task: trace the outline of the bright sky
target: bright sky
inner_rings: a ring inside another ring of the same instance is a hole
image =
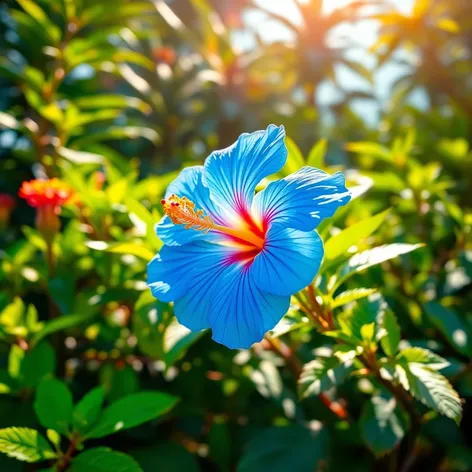
[[[375,22],[363,20],[353,24],[346,24],[337,29],[336,36],[342,36],[356,45],[361,47],[348,52],[349,58],[360,61],[369,68],[373,68],[376,60],[365,50],[375,41],[377,34],[377,26]],[[291,33],[286,27],[275,21],[269,21],[264,13],[253,10],[245,13],[245,20],[249,26],[258,31],[262,39],[268,42],[277,41],[288,41],[292,39]],[[405,70],[395,65],[387,65],[375,74],[376,94],[381,101],[388,98],[391,83]],[[255,0],[255,3],[261,5],[266,9],[282,15],[296,24],[301,24],[301,19],[293,0]],[[345,89],[369,90],[371,88],[363,80],[348,71],[341,69],[338,78]],[[373,124],[377,121],[378,108],[373,104],[368,104],[364,101],[354,107],[366,120]],[[336,99],[336,90],[328,84],[323,84],[319,91],[318,100],[321,106],[326,105]],[[347,5],[353,0],[324,0],[324,8],[327,13],[337,8]],[[411,12],[415,0],[389,0],[389,4],[394,4],[400,10],[404,12]],[[236,44],[244,49],[253,47],[248,37],[238,35]]]

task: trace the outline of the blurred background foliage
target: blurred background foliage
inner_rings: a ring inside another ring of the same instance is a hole
[[[425,470],[447,472],[472,470],[470,405],[462,403],[472,395],[472,239],[472,3],[467,0],[4,0],[0,5],[0,451],[0,470],[145,471],[387,471]],[[161,247],[152,227],[161,218],[160,198],[181,167],[201,162],[212,150],[230,145],[242,132],[264,128],[271,122],[287,127],[289,158],[283,176],[307,164],[332,172],[344,170],[355,198],[319,230],[326,244],[325,262],[313,285],[293,299],[290,311],[268,338],[247,351],[231,351],[213,342],[208,333],[190,333],[175,321],[171,306],[154,301],[146,286],[146,264]],[[35,210],[16,196],[23,180],[59,177],[77,196],[62,208],[62,229],[50,245],[35,225]]]

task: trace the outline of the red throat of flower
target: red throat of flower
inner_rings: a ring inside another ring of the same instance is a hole
[[[232,261],[241,261],[250,262],[263,248],[265,244],[264,232],[257,227],[248,214],[241,215],[243,223],[236,228],[216,224],[210,216],[205,214],[202,209],[196,209],[195,203],[185,197],[179,197],[173,194],[168,198],[161,201],[165,212],[174,224],[178,225],[182,225],[187,229],[192,229],[206,233],[210,231],[215,231],[228,236],[228,245],[234,246],[239,251],[232,257]]]

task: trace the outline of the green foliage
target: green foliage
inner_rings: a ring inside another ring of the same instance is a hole
[[[119,431],[133,427],[162,415],[171,409],[177,403],[177,398],[167,394],[152,392],[142,392],[130,395],[114,403],[105,409],[95,424],[87,433],[87,438],[98,438],[112,434]]]
[[[69,428],[72,418],[73,403],[72,396],[66,385],[61,381],[54,379],[44,379],[39,385],[36,392],[36,396],[34,405],[39,421],[44,428],[52,429],[64,435],[68,434]]]
[[[381,396],[373,396],[371,400],[364,405],[359,424],[362,436],[369,449],[377,456],[381,456],[387,453],[396,447],[404,437],[407,429],[407,421],[404,414],[400,408],[398,408],[394,398],[385,398]]]
[[[0,4],[0,439],[0,470],[11,471],[220,471],[413,470],[424,468],[447,472],[472,470],[467,438],[471,416],[462,410],[472,395],[471,355],[472,217],[470,190],[472,183],[472,139],[471,40],[472,9],[467,1],[415,0],[411,9],[394,10],[385,2],[346,2],[346,7],[322,0],[292,1],[294,14],[281,2],[206,0],[140,1],[128,0],[9,0]],[[163,247],[154,227],[164,215],[160,201],[182,167],[201,165],[208,154],[231,144],[242,133],[264,128],[270,123],[283,124],[287,131],[288,164],[256,189],[307,165],[344,174],[353,200],[316,228],[325,246],[321,270],[309,286],[292,297],[289,312],[261,343],[238,353],[212,342],[209,330],[192,332],[177,322],[172,304],[155,300],[146,285],[147,264]],[[36,210],[16,196],[23,180],[58,177],[76,193],[60,210],[60,229],[51,245],[36,227]],[[368,18],[379,25],[375,40],[368,50],[369,22],[362,22],[362,38],[345,27]],[[4,192],[15,199],[15,208],[1,206]],[[373,53],[378,63],[362,58]]]
[[[302,471],[311,471],[319,467],[319,463],[322,459],[328,446],[328,440],[324,430],[313,431],[297,425],[282,427],[275,427],[263,431],[251,441],[237,468],[237,472],[251,472],[260,470],[267,467],[274,471],[283,471],[291,468]],[[296,444],[296,449],[292,446]]]
[[[74,459],[70,468],[70,472],[141,472],[143,470],[133,458],[126,454],[114,451],[108,448],[102,447],[98,448],[93,448],[81,453]]]
[[[32,429],[20,427],[13,427],[0,430],[0,452],[7,454],[9,456],[25,462],[36,462],[48,459],[53,459],[56,455],[51,448],[44,437],[36,431]]]

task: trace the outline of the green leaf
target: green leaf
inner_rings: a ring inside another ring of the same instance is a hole
[[[285,139],[285,143],[287,147],[288,151],[288,156],[286,164],[282,171],[284,175],[288,175],[295,172],[305,165],[304,159],[302,154],[300,150],[294,141],[291,138],[287,137]]]
[[[8,372],[11,378],[16,379],[20,376],[22,363],[24,359],[25,355],[25,351],[15,344],[11,346],[8,359]]]
[[[353,308],[351,314],[338,318],[342,331],[346,334],[354,337],[358,341],[363,341],[363,327],[369,325],[374,324],[374,337],[376,333],[376,325],[381,317],[387,306],[383,299],[379,294],[369,299],[363,299],[358,301]]]
[[[128,429],[161,416],[174,407],[178,400],[176,397],[164,393],[156,392],[140,392],[121,399],[111,405],[104,410],[98,421],[87,435],[87,438],[100,438],[117,432],[123,430]]]
[[[70,468],[70,472],[143,472],[143,470],[133,458],[126,454],[109,449],[105,447],[99,447],[83,452],[73,459],[72,464]]]
[[[381,346],[385,353],[389,356],[393,356],[397,353],[399,344],[401,337],[401,332],[395,314],[389,309],[384,312],[382,316],[381,326],[385,329],[385,335],[381,339]]]
[[[471,357],[472,355],[472,342],[471,329],[467,325],[465,321],[461,319],[455,311],[445,307],[436,302],[428,302],[424,306],[428,318],[435,327],[439,331],[444,335],[453,348],[462,354]]]
[[[29,428],[17,427],[0,429],[0,452],[7,454],[10,457],[27,462],[38,462],[43,460],[55,458],[56,454],[51,448],[45,438],[38,433],[38,431]]]
[[[173,364],[182,357],[184,356],[188,348],[192,345],[205,334],[205,330],[194,332],[190,331],[189,329],[182,325],[174,318],[164,332],[163,341],[163,359],[166,365],[169,366]]]
[[[44,341],[26,352],[21,367],[22,383],[28,387],[36,387],[44,377],[54,372],[56,364],[55,352],[48,342]]]
[[[320,139],[311,149],[308,155],[307,161],[307,165],[317,168],[321,168],[324,167],[324,161],[327,149],[327,139]]]
[[[229,425],[227,423],[219,422],[214,422],[208,435],[209,455],[216,464],[217,464],[221,471],[231,471],[232,455],[232,443]]]
[[[304,365],[303,370],[298,382],[299,390],[301,398],[306,398],[310,396],[316,395],[340,384],[344,379],[349,371],[349,364],[343,364],[337,357],[328,357],[314,360]]]
[[[79,432],[83,433],[87,432],[96,421],[101,411],[101,410],[105,395],[104,387],[100,386],[93,389],[85,395],[75,407],[73,413],[73,425]]]
[[[345,229],[335,235],[328,240],[325,245],[325,256],[326,265],[345,253],[352,246],[371,235],[384,221],[390,210],[387,210],[376,215],[361,221],[348,228]]]
[[[64,383],[56,379],[46,378],[40,383],[36,393],[34,407],[39,420],[42,426],[46,428],[55,430],[66,436],[69,431],[69,426],[72,420],[73,405],[72,394]]]
[[[61,441],[61,437],[59,433],[57,431],[50,429],[49,428],[46,432],[47,437],[51,443],[52,443],[57,447],[59,448],[60,446]]]
[[[406,254],[424,246],[423,244],[411,244],[395,243],[393,244],[388,244],[364,251],[355,255],[349,259],[349,261],[342,266],[339,274],[340,276],[335,285],[333,291],[353,275],[375,265],[377,265],[401,255]]]
[[[98,154],[66,148],[61,146],[58,150],[58,154],[64,158],[75,164],[103,164],[105,160],[104,157]]]
[[[60,40],[62,35],[59,27],[52,22],[47,15],[34,1],[30,0],[18,0],[18,2],[22,7],[42,28],[49,38],[53,44],[57,44]]]
[[[121,109],[128,108],[133,108],[147,114],[152,113],[152,107],[147,103],[145,101],[135,97],[128,97],[121,95],[95,95],[91,96],[85,96],[79,97],[74,100],[75,105],[82,109],[92,109],[96,108],[100,109],[107,108],[117,108]]]
[[[126,242],[108,243],[104,241],[87,241],[86,246],[92,249],[102,251],[113,253],[122,254],[130,254],[140,258],[146,261],[150,261],[155,255],[154,253],[141,243],[135,242],[137,243]]]
[[[334,309],[352,302],[369,296],[377,292],[377,289],[365,288],[358,288],[356,289],[348,290],[341,293],[335,298],[331,304],[331,308]]]
[[[376,143],[372,142],[353,142],[348,144],[344,147],[349,151],[359,154],[367,155],[378,158],[387,162],[392,163],[392,158],[391,151],[386,147]]]
[[[171,309],[169,305],[154,299],[148,300],[149,292],[145,291],[138,299],[133,310],[132,321],[133,332],[137,338],[139,349],[145,354],[154,358],[162,357],[163,351],[163,331],[165,328],[165,319],[170,318],[171,314]]]
[[[35,334],[31,339],[31,345],[35,346],[45,337],[55,332],[63,330],[84,324],[92,320],[96,315],[96,313],[83,313],[85,314],[65,315],[47,322],[45,324],[42,330]]]
[[[448,361],[440,356],[426,349],[418,347],[410,347],[403,349],[398,355],[396,359],[405,361],[407,363],[415,363],[427,365],[430,368],[437,369],[439,370],[446,367],[450,365]]]
[[[22,324],[22,319],[25,308],[24,304],[20,297],[15,297],[12,303],[6,306],[0,314],[0,325],[10,327],[14,327]]]
[[[441,374],[425,365],[417,363],[409,363],[406,372],[409,385],[409,390],[415,398],[427,406],[452,419],[459,425],[462,415],[462,404],[459,396],[447,379]]]
[[[321,464],[326,457],[328,446],[328,437],[325,430],[312,431],[300,425],[292,425],[283,427],[273,427],[265,429],[252,439],[247,448],[237,467],[237,472],[259,472],[263,471],[280,472],[285,472],[292,470],[299,472],[312,472],[321,468]]]
[[[374,396],[370,401],[365,403],[362,412],[359,423],[361,434],[365,442],[371,451],[377,456],[381,456],[391,451],[400,443],[404,436],[407,428],[407,421],[401,409],[397,407],[395,398],[386,398],[379,396]]]

